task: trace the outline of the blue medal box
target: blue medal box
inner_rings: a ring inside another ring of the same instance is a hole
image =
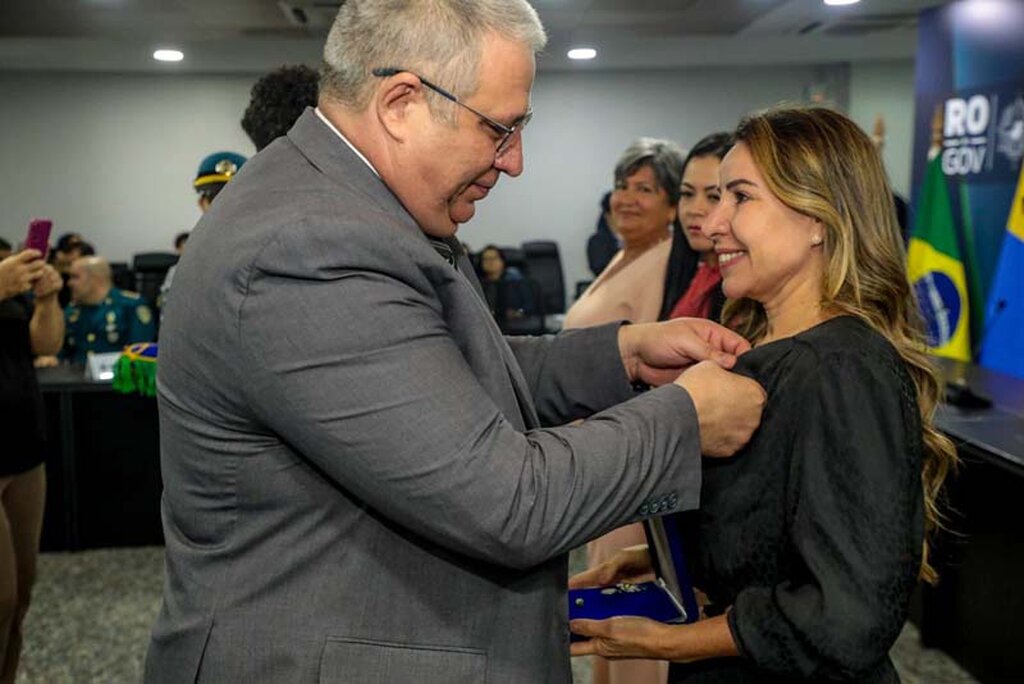
[[[633,584],[626,582],[614,586],[569,590],[569,619],[590,619],[599,620],[624,616],[644,617],[661,622],[677,624],[695,622],[699,617],[699,611],[682,544],[681,532],[676,517],[672,515],[645,521],[644,525],[656,577],[654,581]],[[572,633],[573,642],[586,639]]]

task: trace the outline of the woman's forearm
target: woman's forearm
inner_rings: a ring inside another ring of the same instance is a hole
[[[728,624],[727,615],[721,615],[694,623],[675,627],[668,632],[673,636],[663,646],[664,652],[663,659],[679,662],[690,662],[713,658],[736,656],[740,654]]]
[[[34,314],[30,322],[30,338],[33,353],[37,355],[55,355],[60,352],[62,346],[64,333],[64,318],[56,296],[36,299]]]

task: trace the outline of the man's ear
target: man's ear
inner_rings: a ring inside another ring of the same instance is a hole
[[[423,86],[413,74],[406,72],[400,72],[384,79],[382,86],[375,93],[373,103],[379,120],[383,128],[396,142],[402,142],[406,139],[416,111],[421,106],[427,106]]]

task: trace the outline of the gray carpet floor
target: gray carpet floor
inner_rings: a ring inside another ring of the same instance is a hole
[[[32,606],[26,621],[26,640],[18,684],[135,684],[140,681],[150,627],[159,609],[162,586],[162,547],[89,551],[80,553],[43,554],[40,558],[38,578]],[[905,684],[970,684],[976,682],[943,653],[921,649],[916,629],[908,624],[891,652]],[[589,666],[585,659],[575,659],[573,665],[576,684],[589,683]],[[578,553],[573,555],[574,570],[582,564]]]

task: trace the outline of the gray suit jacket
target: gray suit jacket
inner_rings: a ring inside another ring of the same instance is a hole
[[[146,665],[146,682],[359,682],[529,683],[569,681],[565,553],[589,539],[653,512],[696,506],[699,486],[699,437],[691,399],[674,385],[633,398],[617,352],[616,325],[535,339],[504,340],[466,268],[462,273],[441,258],[388,188],[309,110],[291,131],[245,165],[195,229],[178,270],[162,336],[158,379],[167,555],[164,603],[153,632]],[[541,429],[597,413],[582,425]]]

